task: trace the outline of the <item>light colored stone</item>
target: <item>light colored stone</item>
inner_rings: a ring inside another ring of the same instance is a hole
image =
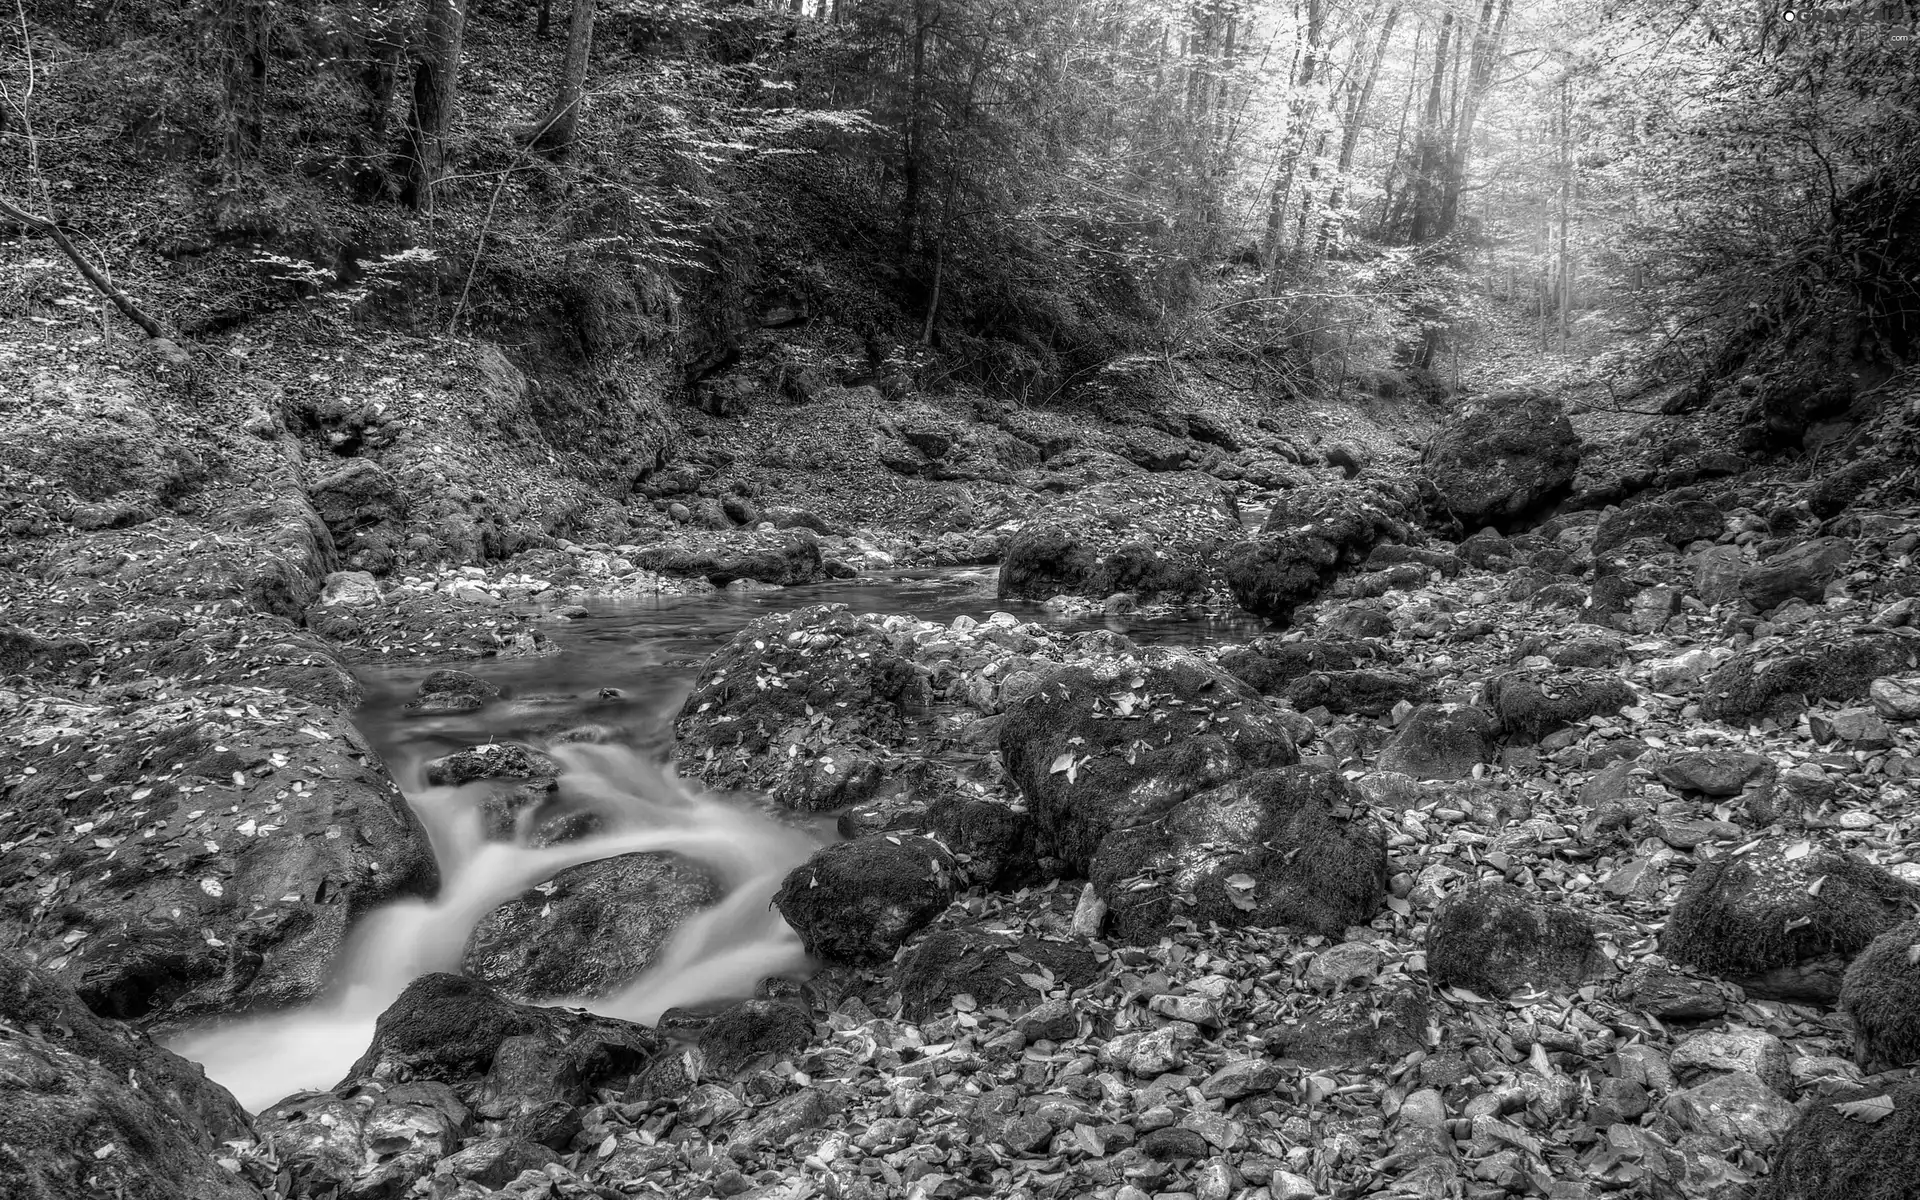
[[[1703,1076],[1736,1072],[1752,1074],[1777,1092],[1784,1093],[1790,1085],[1789,1051],[1778,1037],[1760,1030],[1736,1028],[1697,1034],[1679,1043],[1670,1056],[1670,1066],[1677,1077],[1689,1083],[1698,1082]]]
[[[1664,1110],[1685,1128],[1714,1137],[1734,1139],[1756,1154],[1768,1154],[1795,1119],[1796,1109],[1754,1074],[1736,1070],[1675,1094],[1667,1099]]]
[[[1379,971],[1382,960],[1381,952],[1365,942],[1348,942],[1336,945],[1317,954],[1309,965],[1302,982],[1309,990],[1324,991],[1370,982]]]
[[[383,598],[380,588],[372,575],[365,571],[337,571],[326,576],[323,590],[317,603],[323,606],[355,606],[380,603]]]
[[[1903,721],[1920,720],[1920,677],[1887,678],[1875,679],[1870,686],[1870,697],[1877,712],[1885,719]]]

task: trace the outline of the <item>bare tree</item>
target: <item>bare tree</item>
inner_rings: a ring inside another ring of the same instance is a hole
[[[413,75],[412,98],[402,152],[403,180],[400,198],[416,209],[431,209],[433,188],[444,170],[444,140],[451,126],[458,95],[458,70],[468,0],[427,0],[422,28],[411,52]]]
[[[563,151],[570,147],[577,135],[585,103],[585,81],[590,60],[596,4],[596,0],[572,0],[568,37],[558,93],[552,107],[537,125],[533,144],[544,150]]]

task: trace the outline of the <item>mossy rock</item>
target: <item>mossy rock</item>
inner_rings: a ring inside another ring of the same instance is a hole
[[[1443,899],[1436,909],[1426,941],[1427,969],[1435,984],[1459,986],[1502,998],[1527,987],[1574,991],[1604,965],[1591,922],[1584,915],[1530,896],[1510,884],[1471,885]]]
[[[1296,679],[1316,671],[1338,672],[1351,671],[1375,654],[1365,643],[1340,639],[1308,639],[1288,640],[1272,635],[1261,635],[1244,644],[1221,650],[1215,659],[1218,665],[1236,677],[1263,693],[1279,692]]]
[[[1877,1083],[1822,1098],[1806,1106],[1786,1134],[1770,1162],[1770,1175],[1758,1194],[1758,1200],[1913,1200],[1920,1195],[1920,1080],[1911,1078]],[[1867,1121],[1846,1115],[1841,1105],[1891,1101],[1893,1111],[1882,1119]]]
[[[873,834],[824,848],[787,876],[773,902],[798,935],[808,952],[833,963],[860,966],[885,962],[913,935],[945,910],[955,894],[953,874],[958,865],[939,842],[909,835]]]
[[[1910,920],[1880,935],[1851,962],[1843,979],[1839,1006],[1852,1022],[1854,1033],[1853,1059],[1868,1073],[1900,1068],[1920,1061],[1920,920]]]
[[[789,1055],[810,1045],[816,1032],[811,1017],[795,1005],[775,1000],[751,999],[722,1010],[702,1031],[698,1042],[705,1061],[703,1075],[711,1079],[731,1079],[763,1057]]]
[[[1849,701],[1864,698],[1874,678],[1905,673],[1920,665],[1920,642],[1884,633],[1851,638],[1778,658],[1747,652],[1726,660],[1704,683],[1703,715],[1712,720],[1747,722],[1763,718],[1792,719],[1811,703],[1823,700]]]
[[[1342,671],[1317,671],[1296,679],[1286,689],[1286,698],[1299,711],[1323,707],[1334,713],[1379,717],[1387,714],[1402,702],[1415,704],[1428,700],[1433,686],[1426,680],[1403,672],[1377,669],[1358,669]]]
[[[1571,670],[1552,672],[1525,670],[1505,673],[1487,682],[1485,703],[1494,712],[1503,733],[1531,741],[1557,729],[1592,716],[1612,714],[1633,703],[1637,695],[1625,681],[1612,673],[1590,670]]]
[[[1277,1024],[1263,1032],[1266,1053],[1293,1060],[1310,1069],[1332,1066],[1350,1070],[1365,1065],[1397,1062],[1414,1051],[1426,1048],[1432,1006],[1425,986],[1398,979],[1345,993],[1311,1008],[1290,1023]]]
[[[1416,708],[1379,755],[1378,770],[1401,773],[1418,780],[1459,780],[1470,776],[1475,765],[1492,761],[1496,728],[1494,720],[1483,708],[1459,705],[1426,704]]]
[[[1737,983],[1755,996],[1831,1003],[1839,997],[1841,974],[1853,955],[1901,921],[1920,891],[1884,869],[1831,846],[1803,845],[1772,837],[1745,854],[1718,859],[1697,867],[1668,919],[1661,950],[1676,963],[1692,966]]]
[[[1002,1009],[1015,1017],[1037,1005],[1046,997],[1026,979],[1043,970],[1059,985],[1073,990],[1091,983],[1102,970],[1091,951],[1083,946],[1009,934],[976,927],[932,931],[905,954],[895,975],[904,1014],[909,1020],[923,1020],[947,1011],[955,994],[969,994],[982,1010]]]

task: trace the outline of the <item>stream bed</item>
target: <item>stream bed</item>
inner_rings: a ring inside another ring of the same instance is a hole
[[[765,976],[806,973],[810,960],[770,901],[785,875],[836,836],[833,817],[780,821],[750,803],[689,788],[667,767],[673,719],[709,655],[756,617],[820,603],[845,603],[855,612],[901,613],[939,623],[999,611],[1063,628],[1111,628],[1144,643],[1203,645],[1249,638],[1265,626],[1252,616],[1197,613],[1165,617],[1063,616],[1034,603],[997,600],[992,570],[947,568],[757,593],[665,598],[645,605],[605,606],[556,629],[557,655],[455,664],[501,688],[509,698],[473,713],[420,716],[404,709],[434,664],[413,664],[361,675],[368,699],[354,719],[380,753],[428,834],[442,878],[435,898],[392,903],[362,918],[330,972],[327,994],[303,1008],[226,1021],[172,1038],[169,1048],[197,1062],[255,1112],[297,1091],[333,1087],[370,1042],[375,1020],[412,979],[426,972],[459,971],[469,936],[488,913],[570,866],[623,854],[671,851],[705,870],[721,888],[720,900],[681,923],[641,975],[617,990],[589,998],[557,996],[542,999],[648,1024],[668,1009],[744,998]],[[479,810],[486,783],[432,787],[425,780],[425,762],[491,740],[535,744],[561,763],[558,802],[567,809],[593,814],[596,825],[589,837],[547,845],[486,839]],[[540,733],[587,724],[611,726],[603,742],[549,743]]]

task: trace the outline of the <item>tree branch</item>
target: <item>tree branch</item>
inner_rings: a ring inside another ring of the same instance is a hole
[[[95,265],[79,250],[53,220],[29,212],[0,197],[0,214],[47,234],[92,286],[153,339],[170,340],[167,330],[158,322],[141,310],[125,292],[113,285]]]

